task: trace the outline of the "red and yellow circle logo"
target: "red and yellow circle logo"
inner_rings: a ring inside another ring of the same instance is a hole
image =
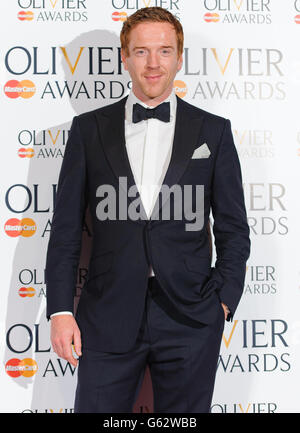
[[[20,148],[18,151],[18,156],[21,158],[32,158],[34,155],[34,149],[32,148]]]
[[[24,80],[20,81],[16,80],[10,80],[5,84],[4,88],[4,92],[6,96],[12,99],[16,99],[16,98],[20,97],[24,99],[28,99],[32,97],[36,92],[36,88],[34,83],[30,80]]]
[[[34,288],[32,287],[21,287],[18,292],[19,296],[23,298],[26,297],[33,297],[35,294],[36,293]]]
[[[205,23],[206,22],[218,22],[220,19],[220,17],[218,13],[206,13],[204,16]]]
[[[13,237],[21,236],[26,237],[30,237],[34,235],[36,231],[36,225],[34,220],[30,218],[24,218],[20,220],[16,218],[11,218],[5,223],[4,228],[5,231],[8,236]]]
[[[34,17],[34,13],[31,11],[20,11],[17,16],[20,21],[32,21]]]
[[[31,377],[35,375],[38,369],[38,365],[37,365],[36,361],[30,358],[26,358],[22,360],[15,358],[8,360],[5,366],[5,370],[7,374],[11,377],[16,378],[22,376],[27,377]]]
[[[175,80],[173,84],[173,87],[177,96],[181,98],[183,98],[187,93],[187,88],[186,83],[180,80]]]
[[[112,15],[112,20],[116,21],[120,21],[122,22],[126,21],[127,17],[127,13],[125,12],[113,12]]]

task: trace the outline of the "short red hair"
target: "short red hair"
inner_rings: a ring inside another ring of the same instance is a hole
[[[130,15],[124,23],[120,35],[121,47],[127,57],[129,54],[128,48],[129,42],[129,38],[131,30],[136,26],[141,23],[146,22],[166,22],[171,24],[176,32],[178,56],[180,56],[183,52],[183,43],[184,39],[183,30],[182,26],[179,20],[171,13],[165,9],[160,7],[146,7],[137,10],[134,14]]]

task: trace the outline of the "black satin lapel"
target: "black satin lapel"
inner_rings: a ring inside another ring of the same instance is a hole
[[[172,185],[177,184],[187,167],[190,159],[191,158],[198,139],[203,120],[203,116],[187,108],[181,100],[181,99],[177,97],[177,102],[176,123],[173,144],[170,162],[164,179],[161,185],[167,185],[170,189]],[[168,198],[169,196],[159,193],[150,218],[154,220]]]
[[[128,202],[135,200],[140,200],[140,211],[142,220],[146,220],[148,219],[138,191],[128,157],[125,140],[125,103],[127,98],[124,98],[115,104],[107,107],[107,109],[97,114],[97,120],[99,127],[99,131],[105,154],[113,172],[117,180],[128,198]],[[132,197],[128,196],[128,189],[134,187],[133,192],[137,191]],[[119,177],[125,177],[125,182],[120,182]],[[138,220],[136,222],[142,222],[144,221]]]

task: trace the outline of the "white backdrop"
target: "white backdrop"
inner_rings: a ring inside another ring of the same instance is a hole
[[[74,115],[114,102],[127,93],[131,79],[121,66],[119,35],[123,20],[137,9],[146,6],[164,6],[181,19],[185,32],[184,66],[177,76],[176,89],[185,100],[204,109],[230,119],[242,167],[246,205],[251,229],[252,250],[248,263],[244,294],[233,321],[225,325],[212,408],[212,412],[300,412],[298,385],[300,378],[300,328],[299,219],[300,211],[298,188],[299,183],[300,131],[299,119],[300,67],[299,35],[300,29],[300,0],[53,0],[6,0],[0,37],[1,120],[0,137],[2,146],[1,169],[1,280],[2,284],[1,321],[1,412],[72,412],[77,373],[66,361],[59,359],[50,347],[49,324],[45,317],[45,293],[44,268],[56,186],[69,128]],[[135,406],[135,412],[152,412],[151,380],[147,371],[141,392]],[[84,256],[78,274],[78,295],[86,273],[86,264]],[[84,235],[88,247],[90,235],[88,222]]]

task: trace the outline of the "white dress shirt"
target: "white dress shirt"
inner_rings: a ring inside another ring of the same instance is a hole
[[[171,93],[163,102],[170,102],[170,122],[165,122],[152,118],[135,123],[132,122],[132,118],[133,104],[138,103],[146,108],[154,108],[147,105],[141,101],[134,95],[133,91],[130,92],[125,105],[125,140],[127,153],[134,179],[142,201],[146,213],[149,220],[153,209],[157,196],[163,181],[170,161],[175,128],[177,102],[174,90]],[[60,314],[73,314],[70,312],[63,311],[50,315],[52,316]],[[151,266],[149,268],[149,276],[155,275]]]
[[[138,188],[144,208],[149,219],[153,210],[157,196],[163,181],[170,162],[175,127],[177,100],[173,90],[170,96],[162,102],[170,101],[170,122],[165,122],[152,118],[135,123],[132,122],[132,114],[133,104],[138,103],[146,108],[153,108],[140,101],[131,90],[126,102],[125,111],[125,137],[127,153],[137,188]],[[155,274],[150,266],[149,276]]]

